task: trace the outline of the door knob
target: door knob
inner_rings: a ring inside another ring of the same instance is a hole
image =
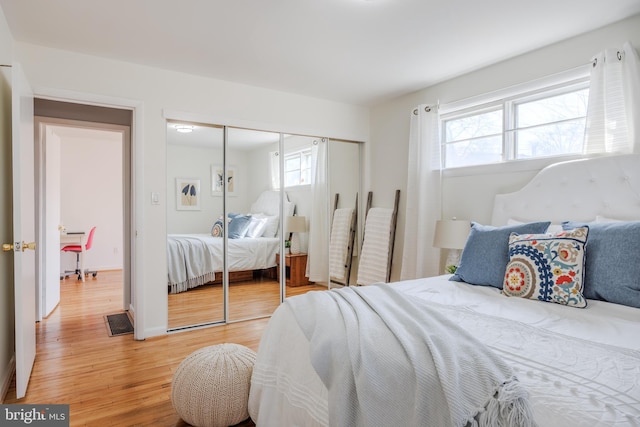
[[[27,243],[23,241],[21,245],[18,241],[14,246],[14,244],[6,243],[2,244],[2,250],[5,252],[13,250],[15,251],[20,250],[23,252],[27,249],[35,250],[36,248],[36,242],[33,242]]]
[[[35,250],[36,248],[36,242],[25,243],[23,240],[22,245],[22,250],[23,252],[27,249]]]

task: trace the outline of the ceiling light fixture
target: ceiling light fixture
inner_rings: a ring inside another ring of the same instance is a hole
[[[178,124],[179,125],[175,125],[175,128],[178,132],[183,133],[189,133],[193,131],[195,127],[190,125],[186,125]]]

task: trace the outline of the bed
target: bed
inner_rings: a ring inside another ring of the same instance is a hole
[[[567,426],[640,426],[640,249],[640,155],[624,155],[560,163],[544,169],[520,191],[495,197],[492,225],[474,224],[456,274],[393,283],[315,292],[287,299],[274,313],[262,337],[252,377],[248,411],[257,426],[306,425],[510,425]],[[552,253],[554,285],[547,296],[542,267],[537,278],[527,277],[524,252],[531,246]],[[502,263],[497,274],[503,288],[469,283],[494,279],[495,265]],[[491,249],[506,247],[506,260],[491,257]],[[491,240],[507,232],[507,242]],[[496,414],[513,416],[499,423]],[[484,252],[473,245],[484,242]],[[611,246],[610,235],[620,239]],[[526,290],[535,285],[533,295]],[[523,275],[509,273],[518,269]]]
[[[273,269],[276,265],[276,256],[280,247],[280,232],[279,219],[280,193],[276,191],[264,191],[250,207],[250,212],[246,214],[229,214],[227,246],[227,261],[230,281],[236,280],[252,280],[254,271]],[[169,293],[179,293],[209,283],[219,281],[223,266],[224,244],[222,219],[219,218],[213,225],[211,232],[196,234],[171,234],[167,235],[168,285]],[[295,206],[285,198],[284,212],[288,215],[292,214]]]

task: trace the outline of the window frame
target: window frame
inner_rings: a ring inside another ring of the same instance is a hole
[[[302,187],[311,185],[311,182],[306,183],[302,183],[298,182],[297,184],[287,185],[287,173],[296,170],[300,173],[300,177],[302,177],[302,172],[308,170],[309,172],[309,182],[311,180],[312,159],[313,155],[311,147],[302,149],[286,153],[283,162],[284,188]],[[297,169],[287,170],[286,168],[287,160],[296,156],[300,158],[300,167]],[[303,168],[303,156],[309,156],[309,165],[307,168]]]
[[[515,143],[518,131],[526,128],[516,128],[517,119],[516,110],[518,105],[545,99],[590,88],[589,69],[587,65],[555,75],[525,83],[453,103],[441,105],[439,124],[442,170],[447,171],[472,168],[482,168],[513,163],[520,164],[530,162],[537,164],[541,162],[548,164],[567,159],[580,158],[586,157],[581,153],[569,153],[556,155],[538,156],[531,158],[520,159],[516,157],[517,150]],[[448,121],[476,115],[495,110],[502,110],[502,151],[501,160],[493,162],[487,162],[456,166],[446,166],[446,151],[449,144],[466,140],[446,141],[446,126]],[[558,122],[548,122],[547,124],[560,123]]]

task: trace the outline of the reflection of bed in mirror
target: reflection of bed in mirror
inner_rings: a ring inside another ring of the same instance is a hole
[[[177,293],[209,283],[221,283],[223,267],[223,237],[214,237],[210,234],[168,234],[169,288],[170,293]],[[254,271],[275,268],[275,258],[279,245],[279,237],[264,237],[246,238],[228,239],[228,250],[229,278],[230,282],[241,280],[253,280]]]
[[[260,274],[275,277],[276,258],[280,245],[280,226],[279,215],[280,193],[276,191],[264,191],[251,206],[249,213],[239,215],[229,214],[230,220],[226,229],[229,234],[228,239],[227,259],[230,282],[252,280],[255,274]],[[169,293],[179,293],[209,283],[221,283],[223,267],[224,241],[222,234],[222,222],[219,218],[213,226],[210,232],[194,234],[169,234],[167,238],[168,273]],[[285,194],[285,216],[293,214],[294,207]],[[243,224],[241,233],[236,233],[233,225],[237,223]]]

